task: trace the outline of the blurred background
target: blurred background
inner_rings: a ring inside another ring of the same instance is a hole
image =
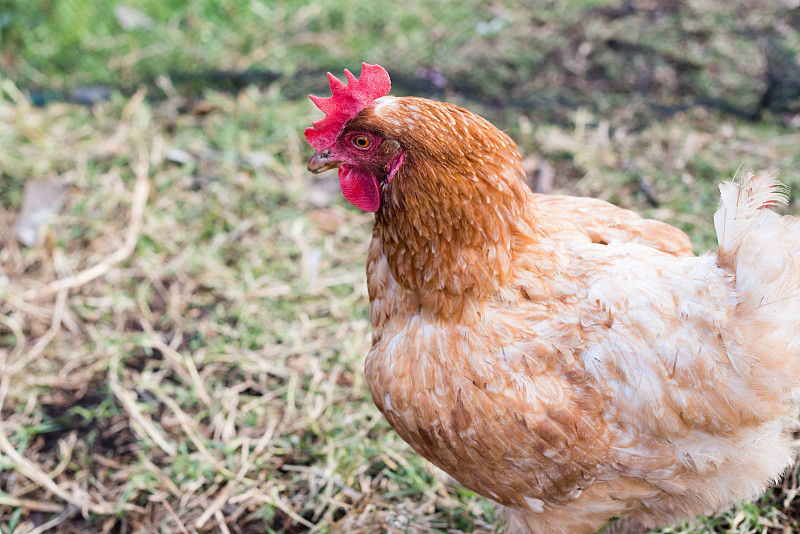
[[[0,9],[0,533],[63,532],[492,532],[495,512],[485,500],[459,487],[414,454],[391,430],[373,406],[361,373],[370,341],[364,264],[373,219],[343,201],[335,174],[312,177],[304,168],[312,152],[301,132],[321,115],[305,95],[328,93],[325,72],[360,71],[361,61],[381,64],[391,73],[394,95],[412,94],[463,105],[489,119],[519,142],[530,186],[538,191],[596,196],[689,231],[698,253],[714,248],[712,217],[717,201],[717,183],[749,168],[774,168],[794,193],[800,188],[800,1],[790,0],[728,2],[720,0],[386,1],[129,0],[2,0]],[[760,501],[662,532],[789,533],[800,529],[796,470]],[[795,194],[787,211],[799,211]]]

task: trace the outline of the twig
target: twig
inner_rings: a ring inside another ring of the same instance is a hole
[[[30,362],[40,355],[61,330],[62,317],[63,317],[68,295],[68,290],[64,289],[59,291],[53,308],[51,325],[45,334],[38,339],[36,343],[24,357],[14,362],[13,366],[9,366],[6,372],[14,376],[27,366]]]
[[[189,439],[194,444],[198,451],[220,474],[229,479],[235,478],[235,474],[224,466],[205,446],[202,442],[200,435],[191,419],[181,408],[175,400],[159,391],[150,389],[153,394],[171,410]]]
[[[150,419],[146,418],[132,397],[131,392],[123,388],[119,382],[118,377],[119,358],[116,356],[111,359],[109,367],[109,381],[110,387],[115,396],[121,401],[126,411],[133,420],[134,423],[138,423],[144,433],[151,437],[156,444],[170,457],[175,456],[177,452],[173,446],[166,440],[156,426]]]
[[[74,495],[69,494],[60,487],[45,473],[35,464],[22,456],[11,444],[8,440],[4,423],[0,419],[0,451],[12,460],[15,470],[36,483],[45,488],[63,500],[83,510],[87,510],[93,513],[100,514],[110,513],[111,509],[106,506],[90,502],[87,495],[81,495],[83,500]],[[10,375],[4,373],[0,381],[0,409],[2,407],[9,388]],[[34,502],[32,501],[20,501],[24,502]]]
[[[142,456],[142,462],[161,482],[167,489],[171,493],[178,498],[182,498],[183,494],[174,482],[157,466],[146,456]],[[163,504],[167,504],[165,500]]]
[[[182,534],[189,534],[187,529],[183,522],[171,506],[168,501],[164,500],[161,504],[162,504],[173,519],[176,523]]]
[[[150,337],[150,345],[161,352],[170,363],[172,368],[179,374],[184,381],[191,382],[194,386],[198,396],[202,402],[211,408],[213,402],[203,384],[193,360],[190,355],[180,353],[173,348],[166,344],[157,332],[156,333],[149,321],[141,318],[140,323],[145,331]]]
[[[226,485],[219,493],[198,519],[195,524],[198,529],[202,528],[207,523],[211,517],[216,515],[226,503],[230,497],[237,484],[237,481],[233,480],[226,484]]]
[[[289,465],[283,465],[279,468],[283,471],[290,472],[309,473],[318,476],[327,482],[331,482],[342,490],[343,494],[353,499],[358,499],[363,498],[363,494],[357,490],[348,485],[343,481],[341,476],[319,468],[309,466]]]
[[[62,474],[70,464],[72,462],[74,450],[77,443],[77,431],[71,431],[66,440],[60,439],[58,443],[61,459],[55,468],[48,473],[49,478],[54,478]]]
[[[224,517],[221,511],[217,510],[214,515],[216,520],[217,520],[217,524],[223,534],[230,534],[230,531],[227,526],[225,522]]]
[[[24,499],[8,495],[0,495],[0,506],[16,507],[34,511],[49,513],[58,513],[64,511],[65,506],[61,504]]]
[[[63,500],[83,510],[100,515],[111,513],[114,509],[107,505],[102,505],[90,501],[87,495],[83,494],[68,493],[59,486],[51,479],[36,465],[18,453],[8,440],[4,424],[0,420],[0,452],[9,457],[13,464],[16,471],[35,482]]]
[[[78,511],[77,507],[71,505],[64,509],[58,516],[47,522],[31,530],[28,534],[40,534],[56,527],[72,516]]]
[[[12,332],[15,339],[13,348],[10,354],[13,360],[17,355],[21,353],[25,345],[25,335],[21,325],[13,316],[0,314],[0,324],[4,324]],[[9,354],[4,350],[0,355],[0,370],[5,367]]]
[[[295,521],[309,528],[313,528],[315,525],[301,516],[291,509],[287,503],[281,499],[278,493],[278,490],[275,486],[270,489],[269,495],[262,494],[254,496],[254,500],[261,501],[265,503],[270,504],[281,510]]]
[[[243,458],[241,468],[237,471],[235,480],[229,481],[212,503],[200,517],[195,524],[197,528],[202,528],[212,515],[219,521],[221,519],[216,515],[220,513],[221,509],[228,501],[235,488],[236,484],[240,483],[253,466],[255,461],[263,451],[274,435],[275,430],[279,422],[277,418],[271,420],[270,424],[264,434],[257,443],[251,459],[249,453],[249,443],[246,439],[242,445],[242,454]]]

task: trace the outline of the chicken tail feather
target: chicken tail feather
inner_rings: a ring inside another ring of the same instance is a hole
[[[720,264],[732,268],[731,261],[735,256],[744,238],[761,214],[764,208],[786,204],[788,200],[788,188],[778,181],[771,173],[762,171],[758,173],[749,171],[746,175],[736,180],[720,184],[721,201],[720,206],[714,216],[714,222],[719,244]]]
[[[735,323],[738,327],[745,352],[758,356],[758,362],[750,371],[755,374],[765,370],[762,377],[764,387],[781,390],[790,396],[800,398],[800,218],[780,215],[765,208],[787,203],[788,191],[771,173],[757,173],[749,172],[742,179],[720,185],[721,203],[714,220],[719,242],[718,262],[720,266],[731,271],[738,295]]]

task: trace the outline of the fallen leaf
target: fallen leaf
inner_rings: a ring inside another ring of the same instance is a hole
[[[14,231],[17,238],[23,245],[30,247],[36,243],[40,228],[50,215],[57,212],[61,208],[69,185],[30,180],[25,183],[22,206],[19,216],[14,226]]]

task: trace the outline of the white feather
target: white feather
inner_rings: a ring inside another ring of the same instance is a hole
[[[735,253],[752,224],[757,218],[763,208],[787,203],[788,199],[787,188],[782,184],[769,172],[763,172],[756,173],[749,171],[746,176],[737,180],[720,184],[721,201],[720,206],[714,216],[714,221],[721,256]]]

